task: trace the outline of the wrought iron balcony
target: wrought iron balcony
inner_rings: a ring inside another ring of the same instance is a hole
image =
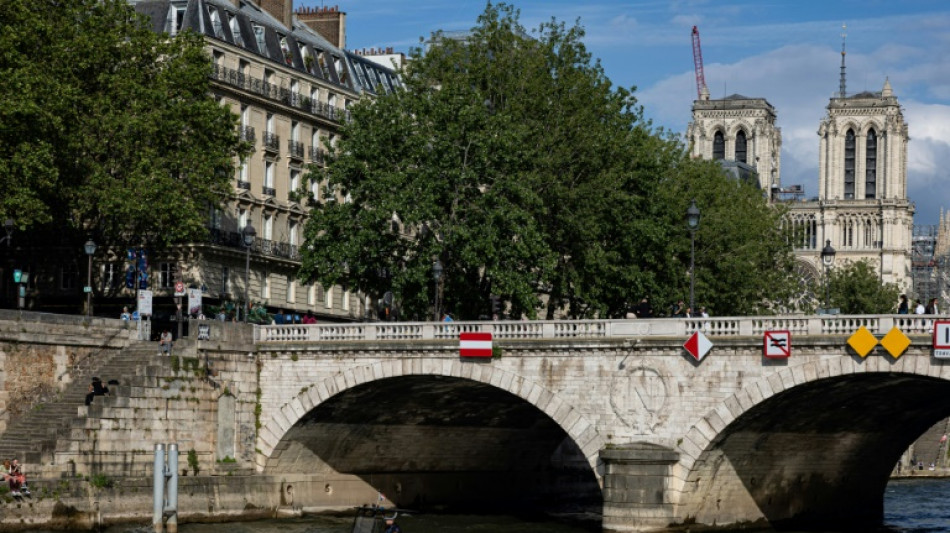
[[[317,146],[310,146],[309,150],[310,160],[313,162],[320,164],[324,164],[326,152],[322,149]]]
[[[251,185],[249,181],[239,180],[237,184],[237,185],[239,189],[250,190],[251,186]]]
[[[245,142],[249,142],[253,145],[256,140],[256,136],[255,129],[251,126],[245,126],[240,127],[240,140]]]
[[[264,148],[270,151],[279,152],[279,143],[280,139],[279,136],[271,132],[263,132],[263,142]]]
[[[272,187],[264,186],[262,187],[262,191],[263,195],[276,196],[276,189]]]
[[[293,140],[288,140],[288,147],[289,153],[292,158],[300,159],[304,159],[304,146],[301,142]]]
[[[273,257],[295,260],[295,261],[300,259],[298,246],[283,242],[278,242],[265,239],[256,239],[251,248],[252,253]],[[242,237],[240,232],[227,231],[213,228],[209,228],[209,242],[214,245],[222,246],[230,248],[237,248],[244,249]]]
[[[268,99],[338,122],[347,121],[350,115],[349,111],[344,109],[314,100],[297,92],[257,78],[253,78],[239,71],[219,65],[214,64],[210,78],[214,80],[261,96]]]

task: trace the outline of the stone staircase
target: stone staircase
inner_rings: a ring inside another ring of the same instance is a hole
[[[71,382],[64,387],[53,401],[34,405],[30,409],[8,423],[7,428],[0,436],[0,459],[17,457],[24,465],[27,472],[37,473],[49,470],[46,466],[53,461],[58,440],[69,435],[71,429],[77,422],[81,423],[86,415],[85,399],[92,376],[98,376],[105,384],[110,380],[119,380],[120,386],[110,386],[110,397],[120,396],[134,377],[142,373],[142,369],[158,360],[158,348],[155,342],[136,342],[120,352],[100,354],[81,363],[71,370]],[[175,348],[178,353],[187,347],[187,341],[178,341]],[[93,404],[107,402],[109,397],[95,397]]]

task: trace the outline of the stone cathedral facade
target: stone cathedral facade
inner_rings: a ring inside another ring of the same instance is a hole
[[[780,164],[781,134],[775,123],[776,115],[773,107],[764,99],[736,95],[713,101],[706,92],[693,104],[693,119],[686,133],[692,156],[722,161],[725,168],[747,165],[758,179],[758,184],[773,202],[783,202],[788,208],[785,222],[791,226],[798,271],[803,278],[816,279],[823,274],[820,253],[827,241],[836,251],[835,266],[866,259],[875,267],[883,282],[893,282],[906,291],[911,291],[911,260],[914,205],[907,198],[907,155],[908,127],[889,81],[885,80],[881,91],[847,95],[842,81],[841,91],[830,99],[825,116],[818,125],[819,147],[819,188],[817,197],[804,199],[800,191],[781,187]]]

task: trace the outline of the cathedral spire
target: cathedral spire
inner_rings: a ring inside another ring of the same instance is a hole
[[[846,50],[845,46],[846,34],[846,25],[842,24],[842,36],[841,63],[840,72],[839,95],[840,98],[846,98],[846,71],[845,62]]]

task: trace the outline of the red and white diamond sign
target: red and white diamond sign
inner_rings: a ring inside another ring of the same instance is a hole
[[[712,342],[700,331],[696,331],[683,345],[684,349],[698,361],[702,360],[704,356],[708,353],[713,346]]]
[[[460,357],[492,357],[492,333],[488,332],[459,332],[460,350]]]

